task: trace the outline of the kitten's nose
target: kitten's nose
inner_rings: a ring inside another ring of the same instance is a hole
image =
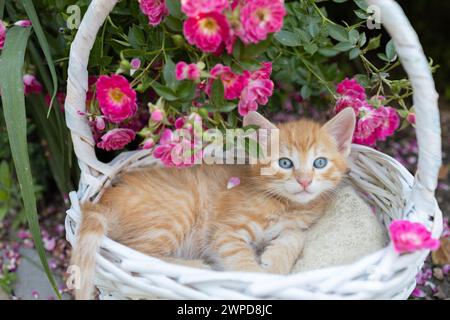
[[[310,178],[298,178],[297,180],[300,185],[305,189],[312,183],[312,179]]]

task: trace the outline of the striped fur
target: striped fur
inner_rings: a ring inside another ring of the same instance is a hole
[[[72,263],[81,269],[82,285],[76,293],[77,299],[92,299],[95,256],[104,235],[134,249],[153,256],[192,259],[202,259],[212,264],[216,269],[282,273],[289,273],[302,250],[304,241],[304,231],[319,218],[347,170],[346,158],[348,154],[355,120],[353,111],[344,110],[343,115],[339,115],[323,126],[308,120],[304,120],[280,125],[280,157],[289,157],[294,163],[294,169],[286,170],[279,169],[277,158],[269,164],[277,171],[274,175],[265,176],[260,174],[261,165],[203,165],[185,169],[149,168],[123,174],[113,186],[107,189],[98,204],[85,203],[82,209],[83,215],[77,244],[73,254]],[[243,123],[272,126],[259,115],[253,113]],[[313,168],[312,161],[319,156],[328,158],[329,164],[323,169],[317,170]],[[306,176],[312,180],[307,193],[303,191],[297,180]],[[226,188],[229,177],[240,176],[241,184],[229,190]]]

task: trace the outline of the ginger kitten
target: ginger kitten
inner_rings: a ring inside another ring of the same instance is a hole
[[[273,175],[260,175],[261,165],[201,165],[183,169],[163,168],[148,168],[125,173],[121,176],[118,183],[106,190],[98,204],[86,203],[82,206],[83,217],[78,233],[78,240],[72,256],[72,264],[81,267],[81,288],[76,291],[76,299],[92,299],[95,259],[104,235],[136,250],[157,257],[173,257],[191,259],[202,259],[211,263],[218,270],[289,273],[302,251],[305,231],[322,215],[329,199],[348,170],[346,160],[349,155],[356,116],[351,108],[347,108],[324,125],[308,120],[303,120],[279,125],[279,156],[270,160]],[[244,125],[256,125],[262,128],[271,129],[277,128],[255,111],[244,118]],[[241,183],[228,191],[227,184],[230,177],[240,177]]]

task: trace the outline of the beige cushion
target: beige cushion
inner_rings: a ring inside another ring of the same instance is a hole
[[[314,225],[307,232],[305,246],[302,254],[294,267],[292,272],[297,272],[316,269],[333,266],[353,263],[359,259],[384,247],[387,243],[387,235],[383,226],[376,217],[369,206],[365,203],[351,187],[347,186],[338,191],[338,195],[328,209],[324,216]]]

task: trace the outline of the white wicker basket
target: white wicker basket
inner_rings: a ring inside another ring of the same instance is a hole
[[[97,272],[95,282],[103,299],[142,299],[158,297],[172,299],[257,299],[262,298],[285,299],[406,299],[415,287],[415,276],[429,253],[427,250],[398,256],[391,245],[353,264],[283,276],[279,275],[260,273],[221,272],[192,268],[168,263],[140,253],[113,241],[105,237],[101,251],[97,257]],[[382,23],[394,40],[399,57],[412,83],[417,121],[416,127],[419,147],[419,163],[415,178],[400,164],[392,158],[373,149],[357,145],[352,146],[351,182],[366,196],[368,202],[374,207],[387,226],[392,219],[407,219],[423,223],[431,230],[434,237],[439,237],[442,230],[442,216],[434,196],[441,159],[441,144],[439,115],[435,87],[427,62],[417,36],[399,5],[394,0],[367,0],[368,4],[377,6],[380,10]],[[67,126],[71,129],[74,148],[81,168],[81,177],[78,191],[70,194],[72,206],[67,213],[66,224],[67,240],[75,246],[75,235],[80,219],[80,203],[88,200],[96,201],[115,175],[126,169],[156,164],[147,151],[121,153],[112,163],[104,164],[97,159],[94,150],[94,140],[86,118],[78,112],[85,112],[85,98],[88,85],[88,60],[97,32],[118,0],[93,0],[84,17],[71,48],[68,75],[67,97],[65,106]]]

